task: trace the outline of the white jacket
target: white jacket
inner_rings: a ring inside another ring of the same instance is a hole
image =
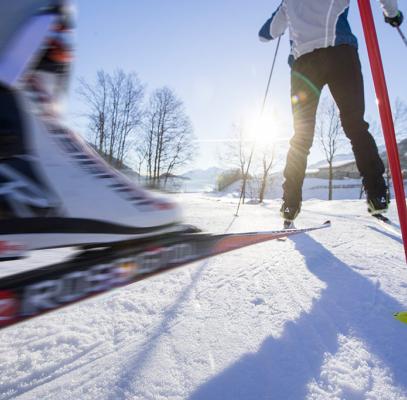
[[[278,8],[262,27],[259,33],[260,39],[264,41],[268,41],[276,38],[282,35],[288,27],[290,35],[291,49],[291,55],[296,59],[302,55],[311,52],[316,49],[345,44],[349,44],[357,47],[357,38],[353,35],[347,19],[350,0],[283,0]],[[398,10],[397,0],[379,0],[383,9],[384,14],[389,17],[397,16]]]

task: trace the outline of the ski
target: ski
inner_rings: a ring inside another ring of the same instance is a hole
[[[89,298],[122,287],[175,268],[180,267],[207,258],[263,242],[330,227],[330,221],[321,225],[303,229],[297,229],[243,233],[212,234],[202,233],[173,233],[151,238],[127,241],[113,244],[105,248],[83,250],[65,262],[58,263],[0,278],[0,329]]]
[[[378,221],[391,225],[392,225],[392,224],[391,220],[382,214],[373,214],[372,217],[373,217]]]
[[[390,233],[397,236],[397,237],[401,237],[400,231],[400,227],[385,216],[381,214],[375,214],[377,215],[372,215],[372,216],[377,223],[383,228]]]

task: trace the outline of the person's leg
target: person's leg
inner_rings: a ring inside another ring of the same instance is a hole
[[[301,207],[302,195],[302,187],[305,175],[308,154],[313,142],[317,108],[323,83],[323,75],[319,70],[317,61],[319,52],[314,52],[300,58],[294,63],[291,75],[291,85],[292,107],[294,123],[294,135],[290,141],[290,148],[288,152],[284,175],[285,180],[283,184],[283,199],[282,214],[285,219],[291,220],[295,219]]]
[[[354,47],[345,45],[336,47],[330,49],[331,55],[330,59],[332,62],[328,79],[328,85],[339,109],[343,129],[351,142],[357,165],[369,198],[379,198],[386,197],[386,185],[383,175],[385,169],[382,161],[379,155],[377,146],[373,137],[368,131],[369,125],[364,119],[365,107],[363,79],[360,62],[357,50]]]

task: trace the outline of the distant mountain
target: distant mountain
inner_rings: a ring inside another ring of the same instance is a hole
[[[220,168],[216,167],[211,167],[207,169],[196,169],[188,171],[181,175],[183,178],[187,178],[189,182],[185,182],[183,186],[185,191],[189,192],[193,192],[212,191],[216,186],[217,178],[224,170]]]
[[[224,171],[220,168],[216,167],[210,167],[212,168],[204,169],[195,169],[187,172],[181,175],[182,176],[190,179],[191,180],[207,180],[211,181],[215,180],[215,182],[219,174],[220,174]]]

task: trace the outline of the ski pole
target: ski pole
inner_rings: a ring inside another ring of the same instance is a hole
[[[406,37],[400,28],[401,27],[397,27],[397,30],[403,41],[406,46],[407,46],[407,39]]]
[[[396,199],[398,212],[406,259],[407,262],[407,210],[404,186],[394,125],[383,65],[371,6],[369,0],[358,0],[360,12],[371,68],[378,103],[378,107],[387,151],[389,164],[393,180],[393,186]]]
[[[263,116],[267,99],[276,62],[279,49],[281,40],[281,35],[278,39],[269,76],[264,97],[261,110],[259,116],[260,121]],[[244,181],[240,195],[236,211],[235,216],[238,216],[239,211],[240,207],[246,188],[246,184],[253,157],[255,151],[256,141],[256,136],[255,136],[252,148],[250,154],[246,170],[244,174]]]

